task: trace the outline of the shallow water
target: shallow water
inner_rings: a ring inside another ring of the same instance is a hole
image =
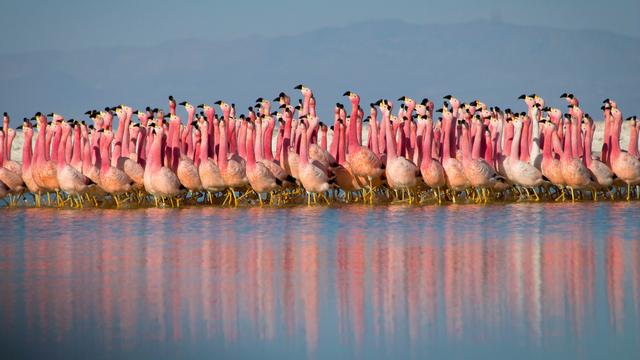
[[[109,357],[310,358],[636,358],[640,348],[640,208],[637,203],[613,203],[473,205],[464,206],[298,207],[283,209],[222,209],[218,208],[109,210],[0,209],[0,337],[4,353],[11,357],[100,358]]]

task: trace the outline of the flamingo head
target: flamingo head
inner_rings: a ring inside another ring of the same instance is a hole
[[[359,105],[360,99],[359,95],[354,92],[350,91],[346,91],[343,95],[344,96],[348,96],[350,101],[352,104],[353,105],[357,107]]]

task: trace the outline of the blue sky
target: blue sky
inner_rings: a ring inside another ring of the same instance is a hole
[[[484,1],[462,0],[447,2],[438,2],[411,0],[398,1],[380,0],[358,1],[320,0],[315,1],[277,0],[260,1],[148,0],[125,1],[121,0],[100,1],[88,0],[45,1],[39,0],[5,0],[0,3],[0,22],[3,34],[0,38],[0,52],[9,53],[26,51],[59,49],[64,50],[98,47],[155,45],[164,41],[188,38],[216,39],[244,37],[257,34],[268,36],[294,34],[325,27],[343,26],[357,22],[378,19],[399,19],[414,23],[457,23],[485,19],[498,19],[510,23],[576,29],[598,29],[640,38],[640,0],[601,1],[507,0]]]

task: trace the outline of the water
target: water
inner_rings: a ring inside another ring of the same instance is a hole
[[[0,213],[0,340],[6,358],[32,357],[73,358],[313,358],[635,358],[640,350],[640,208],[636,202],[635,203],[517,204],[485,206],[369,207],[358,206],[275,209],[222,209],[218,208],[114,210],[3,209]]]

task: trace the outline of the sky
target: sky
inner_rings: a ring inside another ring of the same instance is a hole
[[[168,41],[195,38],[213,40],[244,37],[258,35],[270,37],[300,33],[327,27],[337,27],[370,20],[402,20],[412,23],[462,23],[479,20],[499,20],[509,23],[571,29],[597,29],[640,38],[640,0],[595,1],[591,0],[503,0],[485,1],[463,0],[440,2],[414,0],[390,1],[386,0],[351,1],[337,0],[302,1],[298,0],[270,0],[266,1],[144,0],[129,1],[117,0],[73,0],[55,1],[33,0],[3,0],[0,4],[0,23],[2,27],[0,38],[0,53],[15,53],[38,50],[74,50],[100,47],[156,45]]]

